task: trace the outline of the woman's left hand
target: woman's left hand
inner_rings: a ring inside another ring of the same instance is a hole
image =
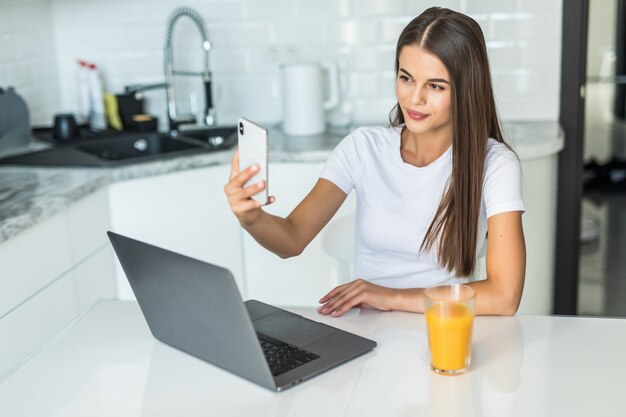
[[[392,310],[392,303],[397,291],[393,289],[376,285],[362,279],[358,279],[349,283],[336,287],[318,301],[323,305],[316,310],[320,313],[326,315],[330,314],[334,317],[338,317],[355,306],[361,306],[367,308],[373,308],[385,311]]]

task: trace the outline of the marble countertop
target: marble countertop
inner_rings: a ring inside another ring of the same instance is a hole
[[[338,319],[317,314],[313,308],[286,308],[297,314],[374,340],[379,344],[373,351],[280,393],[274,393],[157,341],[152,337],[137,303],[107,300],[99,302],[87,313],[52,339],[11,375],[0,383],[0,416],[83,416],[87,415],[126,416],[216,415],[233,416],[446,416],[622,416],[626,389],[623,376],[626,371],[626,358],[622,353],[626,337],[626,320],[617,319],[518,315],[510,317],[483,316],[475,319],[473,332],[472,363],[468,373],[458,377],[440,376],[431,372],[425,321],[423,314],[354,309]]]
[[[112,182],[128,180],[221,164],[229,164],[232,156],[233,149],[208,152],[147,162],[134,163],[117,167],[95,168],[0,167],[0,243],[6,241],[79,200]],[[278,128],[270,129],[270,162],[324,162],[334,148],[350,130],[329,131],[321,135],[301,137],[286,136]],[[563,147],[563,134],[557,122],[517,122],[504,124],[505,136],[511,138],[510,142],[522,160],[535,158],[556,153]]]

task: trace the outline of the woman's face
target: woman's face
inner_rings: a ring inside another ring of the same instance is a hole
[[[403,114],[406,126],[412,133],[436,133],[451,129],[452,125],[450,80],[448,72],[443,63],[436,56],[425,51],[418,46],[410,45],[403,47],[400,53],[398,71],[396,81],[396,94],[399,105]]]

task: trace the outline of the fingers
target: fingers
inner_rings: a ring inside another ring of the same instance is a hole
[[[262,206],[262,203],[252,199],[244,200],[241,202],[231,206],[232,211],[235,215],[240,216],[251,210],[259,208]]]
[[[239,221],[244,227],[252,225],[258,219],[262,212],[260,209],[264,204],[255,200],[251,197],[265,189],[267,185],[265,181],[261,181],[245,186],[247,182],[253,178],[260,170],[260,166],[256,164],[249,167],[239,172],[239,153],[236,149],[233,155],[231,165],[231,170],[228,183],[223,187],[232,212],[235,214]],[[275,202],[275,196],[270,197],[265,205]]]
[[[269,196],[266,203],[264,204],[263,205],[263,206],[267,206],[273,204],[275,201],[275,197],[273,196]]]
[[[244,188],[242,188],[236,193],[237,199],[247,199],[256,194],[262,191],[266,186],[266,181],[262,181],[257,183],[252,184]]]
[[[325,303],[337,295],[343,292],[346,288],[347,287],[351,285],[354,281],[349,283],[341,285],[336,287],[324,296],[319,300],[319,303],[323,304]]]
[[[262,191],[266,186],[265,181],[261,181],[244,188],[240,188],[232,191],[229,195],[227,191],[227,199],[231,207],[232,211],[236,214],[241,214],[245,211],[251,208],[256,208],[256,206],[250,207],[250,204],[245,204],[253,200],[251,198],[252,196]],[[263,205],[262,203],[258,203],[259,207]]]
[[[258,164],[255,164],[238,173],[231,177],[228,183],[224,186],[224,190],[227,195],[230,195],[241,190],[246,182],[252,178],[256,174],[260,168],[259,168]],[[234,171],[231,171],[231,175],[232,175]]]
[[[333,299],[325,305],[321,307],[320,313],[327,315],[328,313],[334,317],[337,317],[354,307],[364,302],[366,295],[361,287],[355,286],[352,288],[347,290],[339,296]]]
[[[238,148],[236,148],[232,158],[231,165],[231,170],[229,178],[229,180],[232,180],[239,172],[239,155]]]
[[[366,284],[361,280],[357,280],[343,286],[335,288],[330,294],[334,293],[326,304],[317,309],[321,314],[330,314],[336,318],[353,307],[364,302],[366,298],[366,292],[365,294]],[[326,295],[323,299],[327,297]]]

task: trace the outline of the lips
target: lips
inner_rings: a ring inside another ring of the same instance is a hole
[[[420,121],[425,119],[425,118],[429,116],[429,114],[422,113],[417,111],[413,111],[408,109],[406,109],[407,115],[413,120]]]

